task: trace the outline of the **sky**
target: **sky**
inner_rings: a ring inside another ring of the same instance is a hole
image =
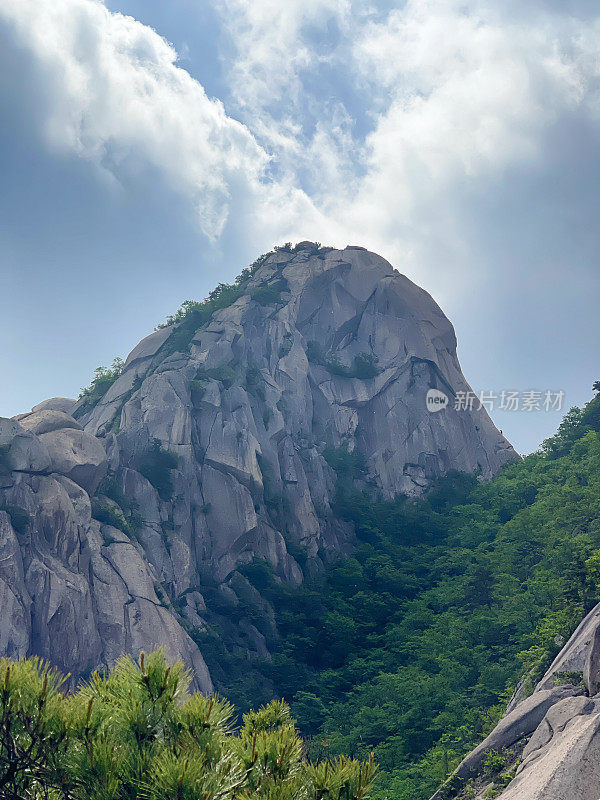
[[[0,415],[12,416],[51,396],[76,396],[98,366],[126,353],[187,298],[202,299],[218,281],[230,281],[260,254],[286,241],[312,240],[339,247],[354,243],[375,251],[432,294],[456,328],[461,368],[475,391],[495,395],[491,417],[521,453],[530,452],[555,431],[564,410],[590,400],[592,381],[599,378],[600,284],[600,7],[584,0],[363,0],[105,0],[1,0],[0,15]],[[561,410],[522,410],[528,392],[565,392]],[[520,393],[520,410],[499,410],[501,391]]]

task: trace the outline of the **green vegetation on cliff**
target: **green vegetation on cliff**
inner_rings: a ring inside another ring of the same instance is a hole
[[[359,545],[351,557],[327,567],[326,574],[295,590],[275,580],[266,564],[256,562],[244,569],[245,576],[272,602],[282,642],[272,661],[258,664],[247,685],[258,686],[257,672],[274,687],[274,694],[288,700],[313,757],[343,753],[362,759],[373,749],[382,771],[373,797],[400,800],[426,800],[459,761],[491,728],[521,676],[531,688],[585,613],[600,599],[600,400],[599,396],[584,409],[570,411],[555,437],[545,442],[540,452],[507,466],[496,479],[482,484],[471,476],[452,474],[436,484],[424,499],[381,502],[352,491],[352,477],[363,465],[335,452],[328,459],[339,475],[337,514],[354,522]],[[230,685],[244,703],[243,682],[237,673]]]
[[[80,416],[93,408],[100,400],[122,373],[124,366],[124,361],[119,357],[115,357],[110,367],[99,366],[94,371],[94,377],[89,387],[82,388],[78,399],[86,398],[84,403],[77,413]]]

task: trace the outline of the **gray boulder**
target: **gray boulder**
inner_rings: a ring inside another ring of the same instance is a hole
[[[61,411],[67,414],[71,413],[75,406],[77,401],[70,398],[56,397],[45,400],[32,408],[32,412],[51,410]]]
[[[453,775],[453,779],[460,778],[459,785],[476,776],[481,772],[487,755],[491,752],[498,752],[516,745],[521,745],[535,732],[545,719],[548,711],[561,701],[573,697],[582,692],[574,687],[562,686],[547,690],[540,690],[524,700],[519,707],[504,717],[482,743],[475,748],[460,764]],[[443,786],[430,800],[444,800],[449,796]]]
[[[529,742],[523,753],[523,759],[518,768],[516,777],[500,796],[504,800],[587,800],[600,797],[600,701],[584,697],[573,697],[558,702],[551,707]]]
[[[40,434],[39,439],[45,447],[50,457],[50,470],[66,476],[93,494],[106,472],[108,463],[105,451],[98,439],[85,433],[83,430],[74,428],[64,428]]]
[[[141,532],[148,558],[157,566],[162,581],[181,592],[198,585],[202,575],[211,574],[222,582],[236,567],[254,558],[267,558],[281,579],[301,580],[301,570],[285,550],[284,531],[316,558],[319,552],[339,553],[348,549],[352,529],[335,519],[331,509],[337,478],[326,457],[328,451],[360,452],[366,468],[365,478],[389,499],[398,493],[421,494],[431,480],[452,469],[476,471],[489,478],[517,454],[493,425],[484,409],[455,409],[455,396],[471,390],[458,367],[454,329],[430,296],[373,253],[354,247],[337,250],[304,244],[292,252],[277,251],[265,259],[235,303],[214,313],[180,352],[168,346],[177,326],[159,329],[141,342],[128,356],[123,373],[93,409],[82,406],[75,412],[87,433],[104,439],[112,468],[140,508],[151,507],[154,521]],[[145,481],[131,479],[155,441],[178,458],[172,473],[173,498],[159,497]],[[430,387],[445,392],[451,400],[445,410],[434,414],[427,409],[426,396]],[[164,519],[176,519],[177,533],[161,536],[169,539],[168,553],[158,541]],[[285,507],[285,527],[280,515]]]
[[[51,462],[47,447],[32,433],[22,428],[18,422],[0,417],[0,470],[17,472],[44,473],[50,469]]]
[[[49,410],[43,409],[20,417],[19,422],[20,426],[26,430],[38,435],[68,428],[79,430],[83,430],[82,426],[73,418],[64,412],[59,410]]]
[[[92,494],[107,469],[107,456],[99,440],[83,432],[77,422],[60,410],[41,410],[26,416],[20,424],[13,420],[0,420],[0,442],[3,474],[9,477],[0,483],[0,522],[0,653],[16,658],[37,652],[74,679],[94,669],[108,669],[120,655],[163,647],[171,660],[183,659],[194,675],[194,686],[208,692],[213,686],[200,652],[178,620],[156,595],[157,575],[141,550],[123,531],[101,524],[92,517]],[[125,520],[118,506],[112,502],[113,515]]]
[[[524,696],[522,690],[516,692],[508,707],[507,713],[485,740],[463,760],[448,783],[433,796],[432,800],[440,800],[455,796],[456,791],[469,779],[481,777],[483,765],[488,753],[510,750],[516,770],[515,777],[498,797],[502,800],[587,800],[600,798],[600,603],[585,617],[529,697]],[[487,790],[495,787],[484,783],[476,798],[485,798]]]
[[[31,631],[31,620],[30,616],[31,602],[25,583],[24,570],[20,547],[9,514],[0,510],[0,607],[3,611],[0,615],[0,652],[4,655],[14,658],[26,657],[28,651]]]

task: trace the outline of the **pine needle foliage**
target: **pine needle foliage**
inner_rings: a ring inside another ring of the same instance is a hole
[[[305,759],[305,749],[286,704],[276,701],[244,716],[241,730],[234,729],[235,708],[222,698],[189,692],[190,676],[181,663],[169,665],[161,650],[148,655],[142,653],[138,663],[124,656],[108,674],[95,674],[73,694],[62,693],[63,678],[45,663],[34,658],[20,660],[0,659],[0,797],[6,800],[251,800],[362,800],[367,797],[376,771],[372,757],[364,763],[340,758],[324,764],[313,764]]]

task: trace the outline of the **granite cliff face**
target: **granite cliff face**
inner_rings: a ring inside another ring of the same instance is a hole
[[[156,576],[146,563],[143,552],[121,530],[92,518],[93,496],[108,468],[107,456],[100,440],[84,432],[78,422],[61,410],[52,410],[52,402],[15,421],[0,419],[0,586],[0,653],[13,657],[39,654],[73,677],[88,675],[93,669],[111,665],[120,654],[163,645],[172,658],[183,658],[194,671],[197,685],[209,691],[212,683],[198,649],[171,613],[162,606],[156,594]]]
[[[481,800],[488,797],[496,797],[500,800],[594,800],[600,796],[600,605],[597,605],[584,619],[531,694],[527,696],[522,685],[518,687],[507,708],[506,714],[485,740],[463,760],[452,777],[430,800],[466,799]],[[484,766],[490,753],[501,755],[504,762],[501,775],[491,776]]]
[[[280,579],[300,583],[304,574],[352,546],[352,531],[333,514],[337,464],[352,461],[357,481],[388,498],[398,493],[417,494],[434,478],[454,468],[491,477],[515,452],[482,410],[454,410],[454,397],[470,390],[457,361],[454,329],[430,296],[376,255],[355,247],[338,250],[305,243],[264,256],[238,285],[233,303],[192,324],[193,316],[155,331],[130,352],[121,375],[100,398],[54,399],[17,418],[0,421],[0,587],[3,614],[0,626],[0,652],[15,656],[38,652],[76,676],[112,662],[118,654],[163,644],[193,667],[200,687],[210,689],[209,673],[189,633],[202,628],[208,594],[235,606],[244,592],[255,591],[235,568],[256,558],[268,561]],[[249,649],[265,653],[265,638],[242,614],[237,623],[240,642]],[[433,414],[426,407],[426,394],[434,388],[450,398],[447,407]],[[293,555],[303,551],[303,570]]]

